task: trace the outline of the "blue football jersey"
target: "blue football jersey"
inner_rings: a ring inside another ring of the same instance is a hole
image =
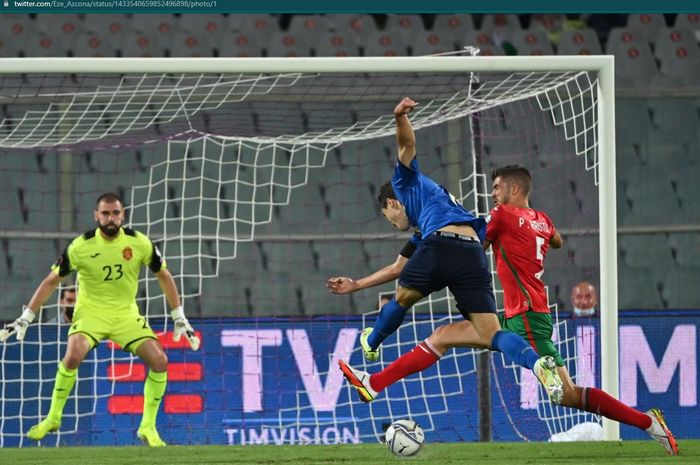
[[[417,159],[413,158],[409,169],[398,160],[392,180],[392,186],[399,201],[403,204],[408,218],[412,226],[417,227],[424,238],[447,225],[454,224],[467,224],[475,230],[482,242],[485,236],[486,228],[485,219],[477,218],[460,204],[456,200],[444,187],[436,183],[427,176],[420,172]]]

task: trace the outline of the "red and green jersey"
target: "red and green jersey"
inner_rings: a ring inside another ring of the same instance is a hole
[[[491,246],[496,259],[496,270],[504,292],[505,316],[509,318],[522,313],[530,309],[536,312],[545,313],[549,312],[547,297],[541,277],[544,271],[543,262],[549,247],[550,239],[555,235],[555,229],[551,220],[545,213],[529,208],[520,208],[507,205],[500,205],[492,210],[488,219],[486,238],[491,242]]]

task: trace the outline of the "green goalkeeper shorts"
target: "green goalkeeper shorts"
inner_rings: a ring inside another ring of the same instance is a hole
[[[121,347],[125,351],[134,353],[144,340],[149,338],[158,339],[144,317],[136,313],[123,315],[109,315],[94,313],[79,312],[75,316],[68,335],[79,333],[86,335],[93,349],[99,342],[105,339],[110,339]]]
[[[506,319],[504,314],[499,314],[499,321],[503,329],[516,333],[522,337],[535,349],[539,356],[552,356],[558,366],[564,366],[564,362],[560,354],[552,340],[553,325],[550,313],[540,313],[528,311],[510,318]]]

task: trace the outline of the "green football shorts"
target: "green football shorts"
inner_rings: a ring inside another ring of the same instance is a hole
[[[97,313],[80,312],[76,315],[68,334],[69,336],[76,333],[81,333],[87,336],[92,348],[96,347],[101,340],[109,339],[122,347],[124,351],[134,353],[144,340],[148,338],[157,339],[155,334],[144,317],[138,314],[116,315],[108,315]]]
[[[499,321],[503,329],[513,332],[523,337],[536,351],[541,356],[552,356],[558,366],[564,366],[564,362],[560,354],[552,340],[553,327],[551,313],[539,313],[531,311],[526,312],[507,319],[503,313],[499,314]]]

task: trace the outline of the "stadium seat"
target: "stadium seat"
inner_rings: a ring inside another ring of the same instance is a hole
[[[600,44],[597,33],[592,29],[580,29],[576,30],[563,30],[558,48],[558,55],[588,55],[601,54],[602,50]]]
[[[648,41],[653,42],[660,30],[666,27],[666,23],[662,14],[629,14],[627,22],[627,29],[637,33]]]
[[[665,308],[674,309],[695,309],[700,308],[700,288],[697,281],[697,267],[688,267],[676,265],[661,274],[662,279],[661,286],[661,296],[665,304]]]
[[[372,16],[368,14],[330,14],[325,16],[327,20],[334,25],[336,31],[347,35],[354,38],[356,42],[360,41],[362,37],[378,31],[378,28]]]
[[[371,33],[364,37],[360,43],[362,47],[365,56],[403,56],[407,55],[407,45],[399,35],[390,31],[379,31]]]
[[[518,55],[529,55],[533,56],[542,55],[550,55],[554,54],[552,46],[545,32],[544,31],[530,28],[529,30],[517,30],[511,35],[509,40],[515,49]]]
[[[420,15],[412,14],[389,14],[384,27],[384,31],[391,32],[399,35],[406,43],[410,42],[413,35],[419,34],[425,31],[424,25]]]
[[[665,269],[673,265],[673,258],[671,254],[671,249],[668,244],[665,235],[661,234],[619,234],[618,247],[620,256],[625,265],[631,268],[648,268],[656,266]]]
[[[295,270],[318,269],[318,265],[309,241],[288,242],[284,241],[277,242],[269,241],[262,242],[261,250],[263,265],[263,269],[267,272],[290,272],[290,270]]]
[[[41,34],[52,39],[64,50],[72,48],[78,37],[83,33],[84,25],[82,18],[78,15],[66,14],[68,15],[36,15],[36,30]],[[60,54],[65,56],[65,53]]]
[[[649,113],[651,120],[651,130],[649,134],[650,145],[649,150],[651,159],[658,154],[659,162],[667,158],[668,154],[654,150],[657,145],[667,149],[669,145],[674,145],[676,149],[681,149],[687,151],[695,151],[698,146],[698,135],[700,128],[700,119],[694,105],[690,104],[684,99],[652,99],[648,100]],[[684,162],[691,161],[682,156]]]
[[[37,34],[35,23],[28,15],[24,15],[0,14],[0,37],[8,48],[14,52],[11,56],[28,56],[25,51],[26,44],[33,41]]]
[[[618,143],[632,146],[636,144],[640,147],[646,148],[648,141],[648,135],[651,130],[651,121],[647,104],[643,99],[626,98],[618,98],[616,101],[616,111],[615,120]]]
[[[230,14],[228,17],[228,30],[240,32],[251,38],[256,46],[260,46],[266,43],[269,37],[279,32],[280,30],[278,19],[275,15],[267,14]]]
[[[676,15],[676,17],[673,26],[676,29],[685,29],[695,31],[700,30],[700,14],[694,13],[680,13]]]
[[[176,35],[171,42],[170,52],[170,56],[175,57],[209,57],[213,56],[213,48],[207,36],[203,34],[198,34],[186,33]]]
[[[681,221],[680,201],[672,186],[671,179],[665,176],[661,176],[657,174],[665,172],[664,165],[637,165],[625,170],[626,188],[624,193],[631,202],[632,216],[626,223],[642,226],[659,223],[661,218],[666,222],[677,223]]]
[[[565,239],[564,249],[555,253],[567,253],[576,267],[581,268],[597,270],[600,268],[599,246],[599,239],[597,235],[579,236],[567,235]],[[555,223],[556,226],[556,219],[554,219]]]
[[[263,48],[260,44],[255,42],[252,37],[243,32],[237,31],[227,31],[222,34],[219,41],[216,45],[218,52],[218,56],[225,57],[259,57],[263,56]]]
[[[136,35],[136,31],[134,30],[132,21],[125,15],[105,15],[95,14],[93,15],[86,15],[84,27],[86,31],[96,34],[104,39],[110,48],[116,50],[122,50],[123,46],[128,42],[133,42],[131,39]],[[152,34],[152,28],[147,31]]]
[[[700,85],[696,77],[700,71],[700,51],[697,44],[691,44],[687,46],[680,45],[672,52],[661,57],[660,62],[660,73],[657,79],[654,80],[654,85],[661,87],[676,87],[680,86],[696,88]]]
[[[700,268],[700,264],[697,259],[700,254],[700,234],[695,232],[670,233],[668,236],[668,243],[673,252],[674,258],[677,263],[684,266]]]
[[[57,39],[55,36],[42,33],[31,38],[30,40],[23,42],[24,50],[27,56],[36,57],[59,57],[67,55],[67,49],[64,49],[62,44]]]
[[[520,22],[516,14],[485,14],[482,19],[480,30],[490,34],[493,36],[495,41],[507,40],[521,28]]]
[[[649,43],[635,32],[624,28],[613,28],[609,33],[606,48],[606,53],[615,55],[616,61],[616,84],[622,87],[631,88],[649,87],[658,74],[658,69],[650,47]]]
[[[204,37],[209,43],[216,44],[223,34],[229,31],[229,20],[222,15],[218,14],[187,14],[180,22],[177,29],[199,37]]]
[[[274,57],[302,57],[311,56],[311,49],[312,45],[308,43],[306,37],[287,32],[282,31],[268,37],[266,44],[267,56]]]
[[[564,27],[566,20],[565,15],[560,13],[558,14],[550,13],[548,14],[534,14],[530,16],[530,20],[529,29],[543,31],[547,34],[558,34]]]
[[[631,269],[619,264],[618,285],[618,304],[620,310],[626,310],[659,309],[664,308],[660,293],[660,278],[656,268],[638,269]]]
[[[411,54],[415,56],[438,55],[455,51],[455,43],[451,35],[443,34],[438,31],[432,30],[430,31],[421,31],[409,36],[408,44],[411,49]]]
[[[345,276],[360,277],[369,274],[368,257],[365,256],[364,249],[359,241],[345,241],[341,242],[333,241],[313,241],[312,248],[318,258],[318,269],[324,274],[328,276]]]
[[[667,56],[676,54],[678,49],[682,47],[690,50],[698,48],[698,43],[693,31],[688,29],[668,28],[663,28],[658,31],[657,37],[653,40],[654,48],[654,56],[660,60],[664,60]]]
[[[697,201],[697,165],[686,165],[686,169],[676,173],[675,177],[671,181],[680,200],[681,206],[681,213],[680,220],[686,223],[695,224],[700,223],[700,205]]]
[[[477,47],[480,51],[479,56],[493,56],[504,55],[501,46],[495,43],[490,33],[483,31],[470,31],[457,42],[458,48],[469,46]]]
[[[110,42],[106,40],[106,36],[91,32],[84,32],[77,37],[75,43],[72,45],[73,55],[77,57],[109,57],[115,54]]]
[[[294,35],[307,37],[311,38],[316,37],[327,32],[334,31],[336,26],[333,22],[323,15],[298,15],[296,14],[291,16],[290,22],[286,31]]]
[[[457,41],[461,37],[465,35],[470,31],[474,31],[475,29],[472,17],[470,14],[437,14],[434,19],[432,27],[430,30],[450,37],[453,41]]]
[[[153,35],[145,33],[137,33],[139,34],[129,35],[123,38],[121,44],[121,54],[125,57],[160,57],[164,55],[163,49],[161,48],[157,39]]]
[[[345,56],[359,56],[359,50],[354,38],[346,33],[326,31],[317,36],[317,40],[314,46],[315,54],[317,56],[334,56],[338,57]]]

